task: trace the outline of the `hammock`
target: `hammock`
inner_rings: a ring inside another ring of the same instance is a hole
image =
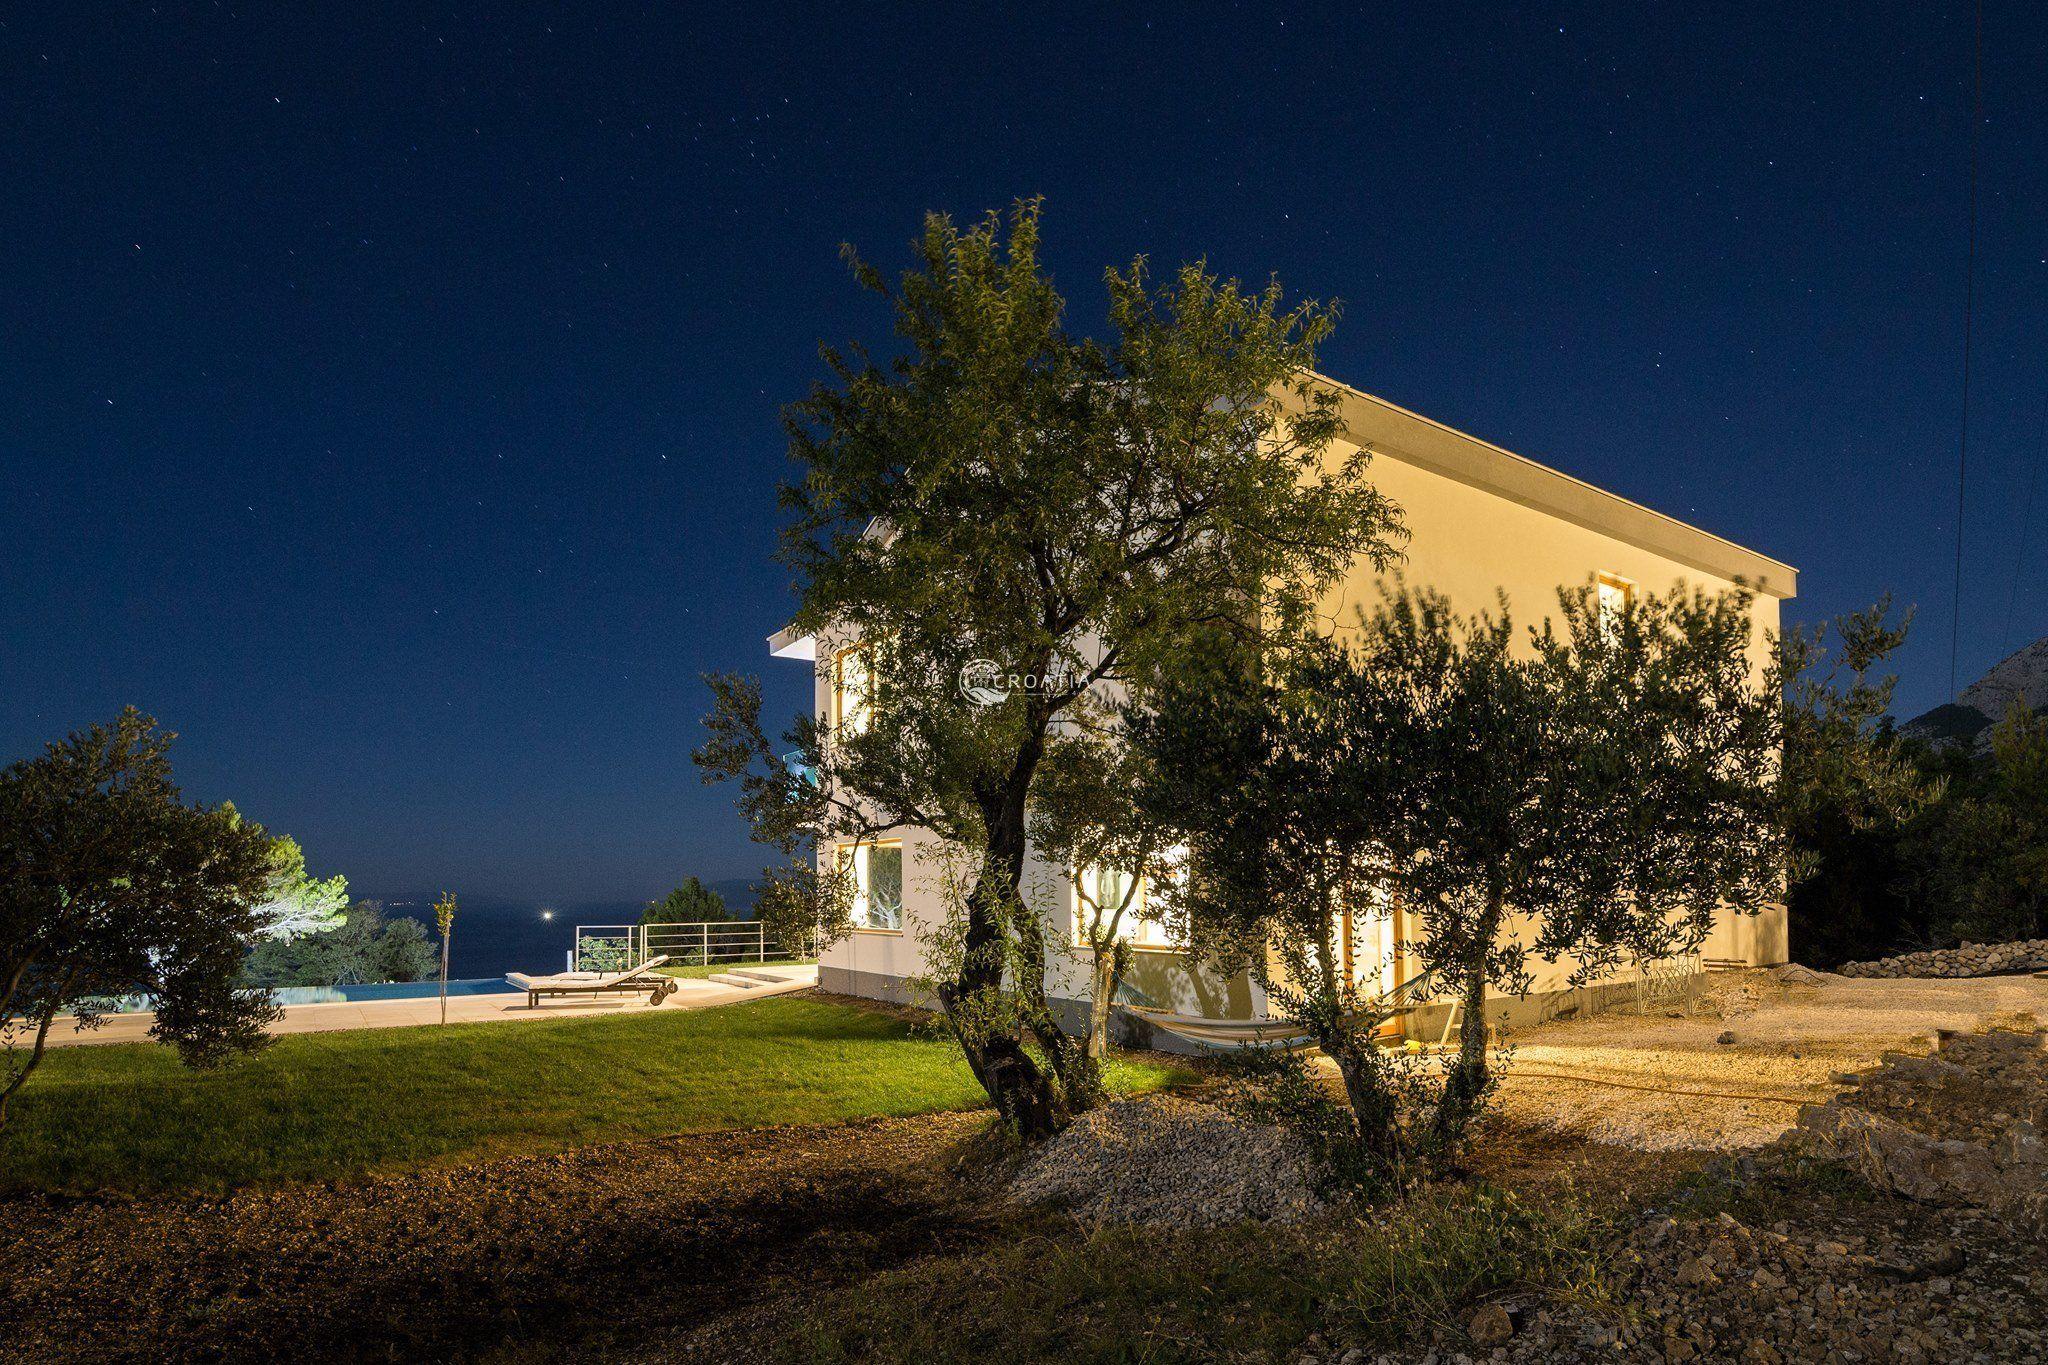
[[[1314,1045],[1312,1035],[1301,1025],[1284,1020],[1264,1019],[1233,1020],[1209,1018],[1171,1011],[1149,996],[1126,983],[1120,983],[1116,999],[1128,1012],[1175,1037],[1212,1049],[1232,1049],[1253,1046],[1273,1046],[1293,1050]],[[1375,1017],[1381,1021],[1403,1017],[1434,1001],[1442,993],[1439,973],[1433,969],[1410,978],[1376,1000],[1376,1009],[1360,1011],[1346,1021],[1359,1024]],[[1446,1020],[1445,1039],[1460,1008],[1454,1003],[1451,1020]]]

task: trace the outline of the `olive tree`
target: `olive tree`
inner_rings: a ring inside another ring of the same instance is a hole
[[[857,279],[889,304],[900,345],[891,357],[826,350],[830,377],[788,413],[796,475],[782,491],[791,518],[781,552],[796,576],[796,629],[864,649],[865,695],[857,724],[799,718],[782,746],[762,735],[757,690],[724,679],[700,759],[708,779],[742,779],[741,806],[765,841],[781,847],[916,831],[946,845],[962,863],[958,920],[936,993],[971,1069],[1005,1119],[1030,1138],[1054,1132],[1095,1092],[1093,1060],[1058,1028],[1046,994],[1044,924],[1022,895],[1030,813],[1047,757],[1069,741],[1061,722],[1105,686],[1136,696],[1215,638],[1243,639],[1302,616],[1316,593],[1363,555],[1385,563],[1398,529],[1393,508],[1367,483],[1364,452],[1336,453],[1337,399],[1309,374],[1335,313],[1310,302],[1288,306],[1277,283],[1248,291],[1195,263],[1157,284],[1142,261],[1105,272],[1110,335],[1098,342],[1068,331],[1065,302],[1040,264],[1040,206],[1033,200],[967,228],[928,216],[911,267],[893,283],[848,250]],[[1003,686],[958,687],[963,673],[993,676]]]
[[[0,1080],[0,1124],[8,1102],[41,1060],[54,1019],[68,1010],[87,1028],[102,1020],[110,998],[143,992],[155,998],[154,1037],[174,1045],[188,1065],[211,1065],[261,1045],[276,1010],[264,994],[236,989],[248,944],[267,927],[263,907],[275,889],[278,866],[273,839],[229,810],[186,804],[172,780],[166,750],[174,737],[131,707],[114,723],[94,726],[0,772],[0,1041],[6,1046]]]
[[[1396,1144],[1393,1078],[1373,1038],[1386,1013],[1377,988],[1347,966],[1343,933],[1348,912],[1367,912],[1384,892],[1392,867],[1382,830],[1398,792],[1390,773],[1362,781],[1383,722],[1360,712],[1356,657],[1320,633],[1304,633],[1261,658],[1238,656],[1196,663],[1159,688],[1149,709],[1133,709],[1127,721],[1132,749],[1143,757],[1138,803],[1145,823],[1181,842],[1186,861],[1162,898],[1176,930],[1197,956],[1224,972],[1249,971],[1277,1013],[1297,1024],[1338,1070],[1360,1142],[1370,1157],[1389,1159]]]
[[[1165,780],[1151,802],[1179,828],[1191,851],[1190,937],[1276,949],[1289,1002],[1343,1069],[1362,1131],[1385,1120],[1386,1097],[1343,1019],[1374,1020],[1334,972],[1333,916],[1363,892],[1397,897],[1412,928],[1407,945],[1462,1003],[1462,1038],[1435,1109],[1438,1137],[1453,1141],[1491,1084],[1485,1004],[1489,990],[1526,992],[1531,959],[1572,959],[1574,984],[1603,975],[1624,960],[1648,961],[1695,949],[1720,913],[1754,913],[1782,891],[1784,860],[1777,781],[1783,726],[1774,670],[1752,666],[1750,594],[1674,590],[1603,611],[1590,588],[1562,590],[1553,617],[1518,635],[1504,598],[1495,610],[1462,616],[1437,592],[1394,590],[1344,638],[1303,637],[1250,671],[1188,673],[1135,730]]]

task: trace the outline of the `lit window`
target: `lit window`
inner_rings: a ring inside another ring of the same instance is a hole
[[[1136,946],[1162,948],[1173,946],[1165,925],[1161,920],[1146,916],[1148,888],[1142,880],[1133,888],[1130,873],[1120,869],[1091,867],[1081,870],[1076,879],[1077,897],[1079,901],[1076,929],[1077,942],[1087,942],[1087,922],[1098,918],[1104,923],[1122,907],[1121,917],[1117,922],[1116,937]]]
[[[872,683],[872,671],[869,653],[863,645],[841,650],[834,658],[832,680],[830,721],[835,730],[855,735],[866,733],[870,720],[870,691]]]
[[[893,931],[902,929],[903,897],[903,848],[899,842],[838,845],[838,854],[841,870],[850,872],[853,883],[851,918],[856,928]]]
[[[1599,624],[1603,632],[1611,632],[1635,599],[1635,582],[1611,573],[1603,572],[1596,576],[1596,600]]]

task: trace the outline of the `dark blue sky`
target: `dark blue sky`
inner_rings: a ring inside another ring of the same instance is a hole
[[[642,898],[690,873],[727,878],[759,867],[722,791],[701,788],[690,764],[708,667],[763,671],[778,713],[802,698],[798,668],[762,657],[788,591],[770,556],[782,456],[776,410],[817,374],[816,343],[878,336],[879,316],[836,260],[843,238],[894,268],[926,208],[968,217],[1028,192],[1048,196],[1051,262],[1088,326],[1105,262],[1190,257],[1347,304],[1325,367],[1346,380],[1799,565],[1807,620],[1892,592],[1922,608],[1899,699],[1909,715],[1946,696],[1969,126],[1970,12],[1919,5],[1597,6],[1124,6],[1113,19],[1065,6],[779,7],[729,9],[463,6],[11,7],[0,20],[0,624],[0,757],[137,703],[183,734],[178,768],[193,795],[233,800],[369,895],[438,887],[534,899]],[[1965,680],[2048,626],[2048,527],[2037,527],[2008,622],[2017,541],[2048,394],[2048,28],[2034,5],[1987,7],[1975,390],[1961,654]]]

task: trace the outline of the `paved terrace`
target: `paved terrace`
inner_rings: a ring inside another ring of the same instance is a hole
[[[436,1024],[441,1021],[438,997],[290,1005],[268,1031],[275,1035]],[[649,1009],[645,995],[546,999],[536,1008],[528,1008],[525,994],[509,991],[502,994],[450,996],[446,1009],[449,1023],[508,1022],[612,1015]],[[673,1011],[700,1009],[807,989],[817,985],[816,966],[780,966],[752,969],[781,979],[750,988],[697,979],[677,979],[678,990],[656,1008]],[[148,1041],[154,1013],[142,1012],[110,1016],[96,1029],[80,1031],[68,1017],[58,1018],[48,1040],[49,1047]]]

